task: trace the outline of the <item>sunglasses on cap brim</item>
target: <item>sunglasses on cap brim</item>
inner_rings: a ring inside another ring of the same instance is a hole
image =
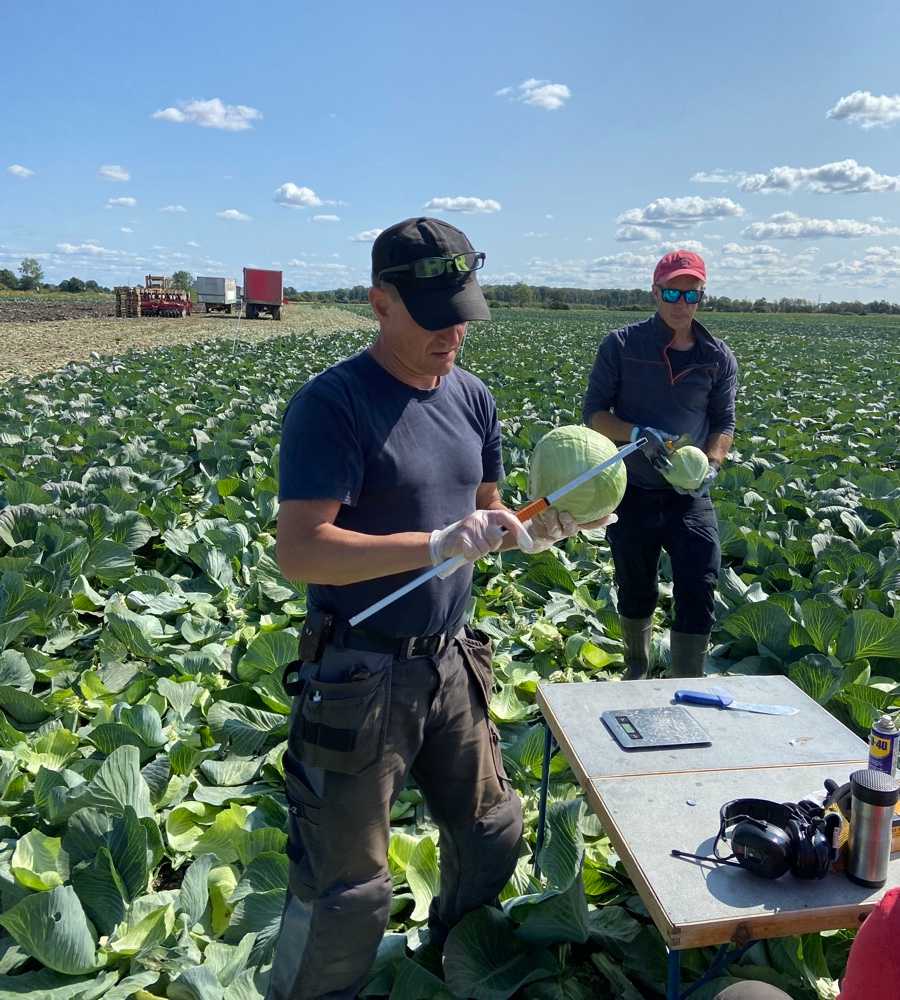
[[[444,257],[430,257],[422,258],[406,264],[397,265],[380,270],[376,276],[379,280],[388,274],[403,278],[428,279],[438,277],[446,273],[467,274],[483,267],[485,262],[486,255],[482,252],[468,252],[452,256]]]

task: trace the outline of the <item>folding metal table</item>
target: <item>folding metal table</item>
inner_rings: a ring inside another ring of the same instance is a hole
[[[681,993],[680,950],[720,944],[719,952],[703,982],[718,974],[754,940],[856,926],[888,889],[900,884],[900,859],[891,860],[887,885],[881,890],[864,889],[840,874],[830,874],[821,880],[801,881],[788,874],[777,880],[759,879],[744,871],[671,857],[673,847],[698,854],[710,854],[723,802],[745,796],[792,802],[823,790],[826,777],[845,782],[852,771],[866,766],[867,745],[783,675],[540,685],[536,697],[546,724],[537,852],[543,842],[552,741],[557,741],[668,947],[667,999],[687,998],[701,983]],[[606,710],[670,706],[676,688],[724,688],[738,701],[792,705],[800,710],[791,717],[695,706],[684,706],[710,735],[711,745],[625,752],[612,737],[599,717]]]

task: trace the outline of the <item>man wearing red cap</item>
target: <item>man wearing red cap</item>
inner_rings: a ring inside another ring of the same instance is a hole
[[[618,443],[645,437],[664,455],[666,443],[686,434],[709,456],[710,472],[699,489],[687,492],[672,487],[652,463],[652,447],[627,457],[628,489],[617,511],[618,522],[606,530],[615,563],[619,613],[625,646],[626,679],[644,677],[650,665],[652,615],[658,601],[658,563],[663,548],[670,557],[674,588],[674,618],[671,634],[672,674],[677,677],[701,676],[714,616],[714,592],[720,566],[720,551],[716,518],[708,490],[729,450],[734,436],[737,365],[733,352],[694,318],[704,293],[707,271],[700,255],[679,249],[662,257],[654,270],[652,292],[658,308],[654,317],[608,334],[598,349],[582,408],[585,423]]]

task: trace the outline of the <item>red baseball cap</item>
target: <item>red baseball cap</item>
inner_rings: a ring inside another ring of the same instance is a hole
[[[663,256],[656,265],[653,277],[653,283],[659,285],[678,276],[687,275],[698,278],[705,282],[707,275],[704,261],[698,254],[684,250],[675,250]]]

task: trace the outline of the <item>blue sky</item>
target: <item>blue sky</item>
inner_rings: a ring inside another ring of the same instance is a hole
[[[50,281],[74,275],[110,283],[137,283],[147,271],[237,275],[243,265],[283,267],[286,283],[311,290],[366,283],[371,240],[378,230],[411,215],[438,214],[463,228],[488,258],[483,280],[591,287],[647,287],[655,258],[678,245],[699,250],[708,260],[710,292],[740,296],[900,299],[900,4],[878,1],[855,5],[761,2],[755,5],[600,2],[391,3],[190,3],[153,15],[144,4],[92,2],[69,10],[48,0],[5,6],[0,80],[5,96],[0,147],[0,267],[15,267],[24,255],[39,257]]]

